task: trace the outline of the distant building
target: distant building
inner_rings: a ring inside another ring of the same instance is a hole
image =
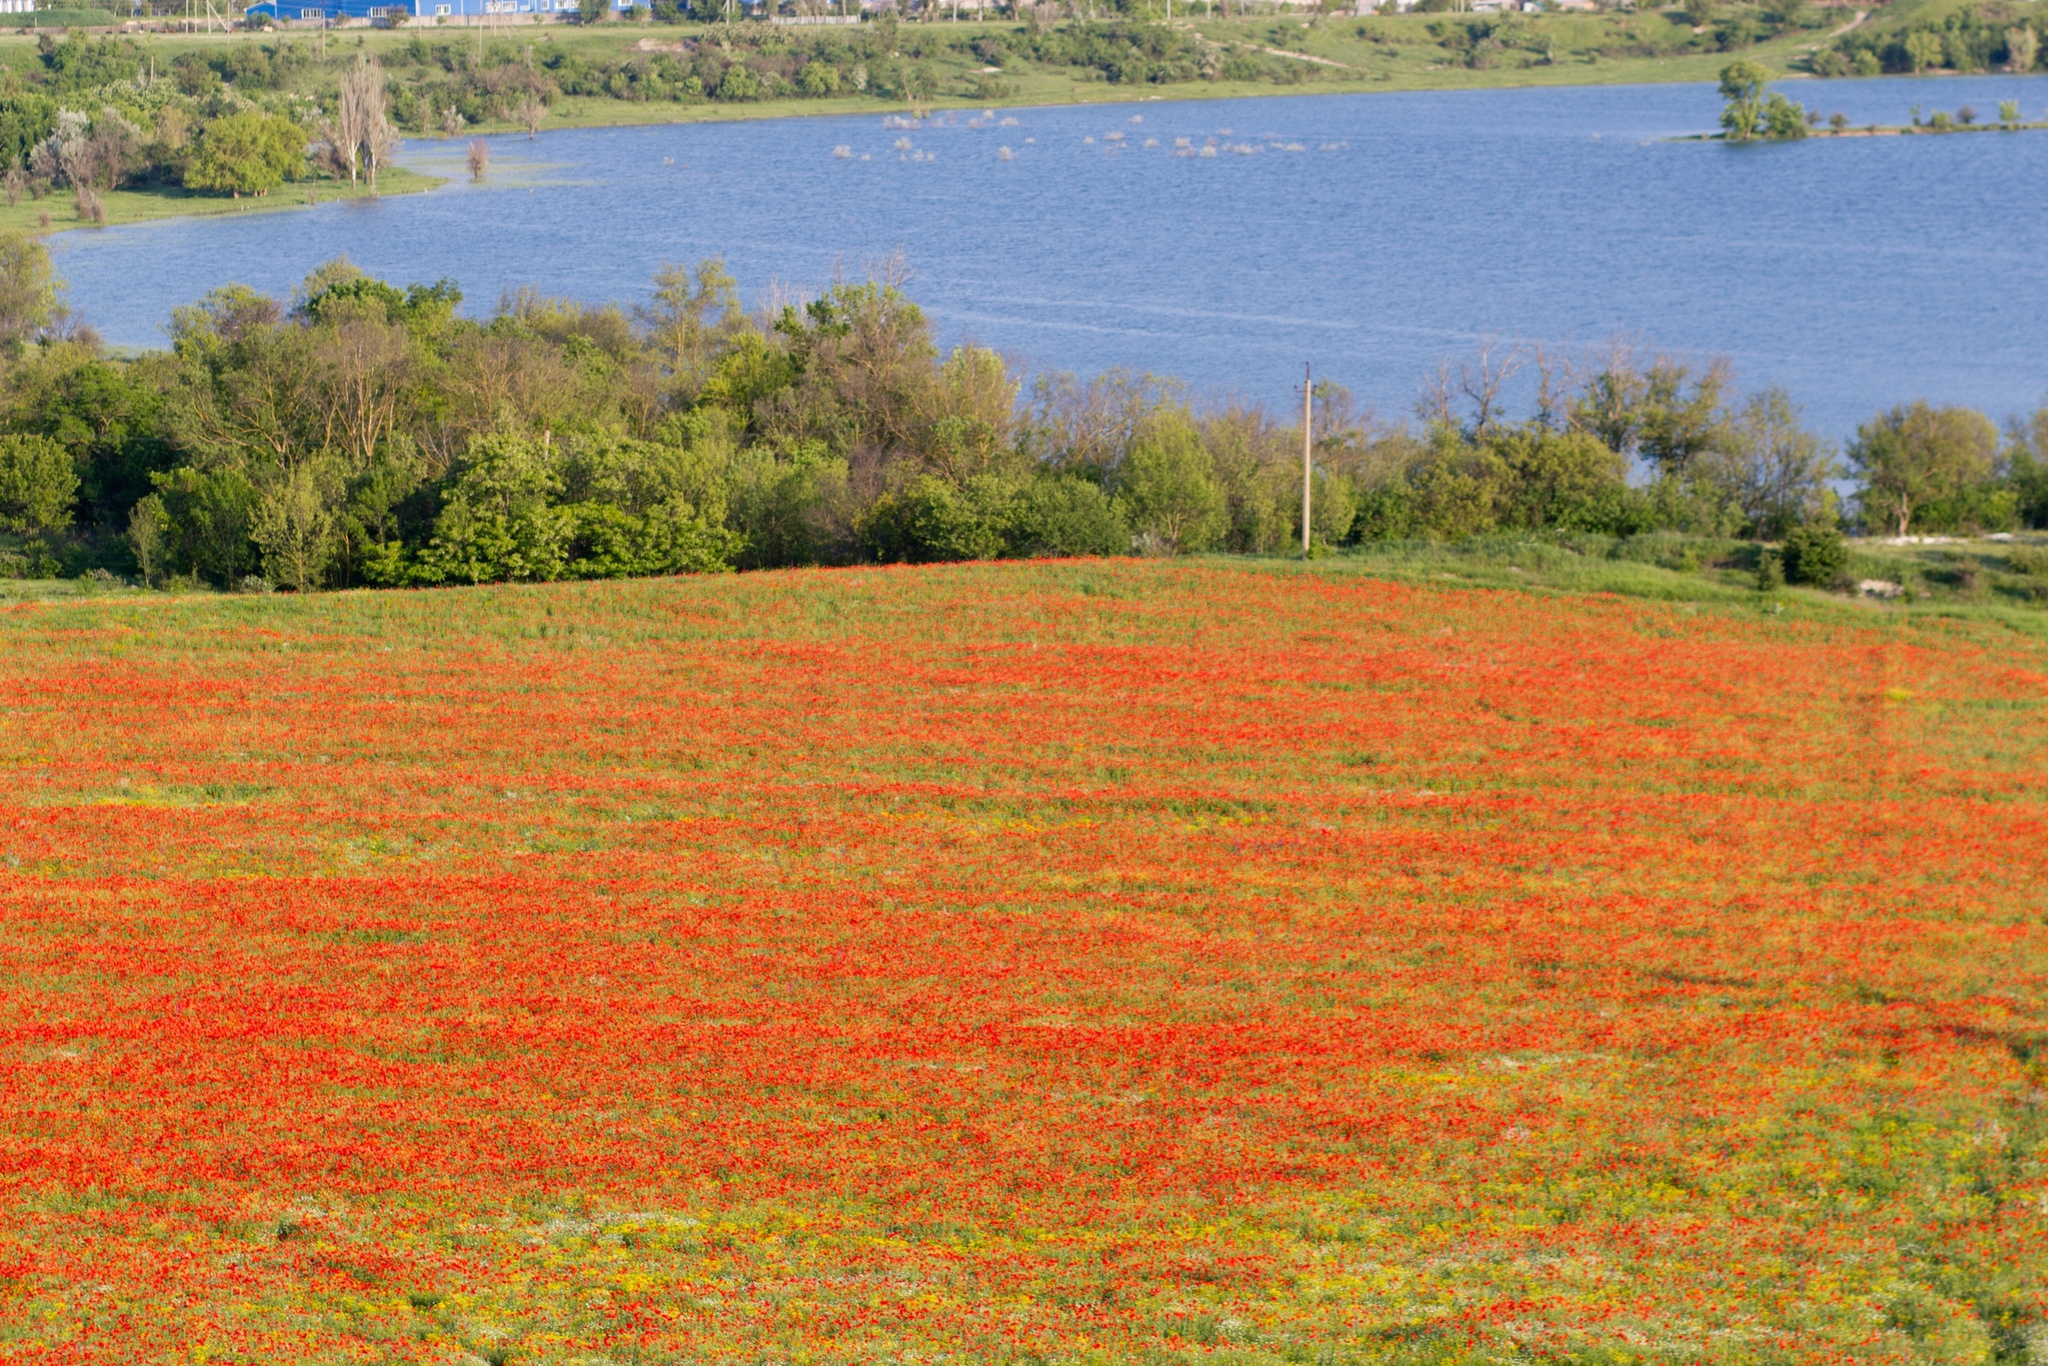
[[[244,10],[247,15],[267,15],[280,22],[305,21],[343,22],[353,20],[431,24],[435,21],[460,21],[484,18],[496,20],[526,18],[528,22],[571,16],[579,11],[577,0],[400,0],[399,4],[388,0],[265,0]],[[623,12],[634,8],[630,0],[611,0],[612,9]],[[0,0],[2,6],[13,0]]]

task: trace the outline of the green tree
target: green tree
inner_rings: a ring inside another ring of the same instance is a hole
[[[58,110],[55,101],[44,95],[32,93],[16,93],[0,96],[0,169],[17,169],[25,166],[32,150],[55,130]]]
[[[1755,581],[1755,585],[1759,591],[1769,593],[1783,587],[1786,581],[1786,570],[1784,558],[1780,551],[1767,548],[1760,552]]]
[[[1719,91],[1725,102],[1721,123],[1728,141],[1745,141],[1761,138],[1771,140],[1791,140],[1806,137],[1808,129],[1803,108],[1780,94],[1766,90],[1771,74],[1757,62],[1740,59],[1722,68]]]
[[[2032,71],[2039,53],[2039,36],[2030,28],[2021,26],[2007,29],[2004,34],[2007,53],[2006,69],[2012,73],[2020,74]],[[2004,121],[2011,123],[2018,122],[2016,107],[2013,116]]]
[[[1971,518],[1993,479],[1999,434],[1989,419],[1975,410],[1957,407],[1934,408],[1922,400],[1886,411],[1860,427],[1846,455],[1861,483],[1861,505],[1869,528],[1903,536],[1915,531],[1948,530]]]
[[[1214,463],[1193,420],[1183,409],[1171,408],[1156,412],[1138,432],[1119,480],[1118,503],[1135,533],[1166,553],[1186,553],[1212,548],[1225,527],[1225,501],[1214,477]]]
[[[1587,432],[1558,432],[1540,423],[1499,431],[1485,443],[1506,474],[1504,514],[1512,524],[1533,529],[1616,531],[1624,520],[1627,491],[1624,457]]]
[[[168,518],[163,501],[159,496],[152,494],[139,499],[130,510],[126,539],[145,586],[151,586],[160,580],[166,565],[169,536]]]
[[[1071,557],[1127,554],[1131,547],[1131,530],[1113,500],[1095,483],[1073,475],[1044,475],[1029,481],[1019,497],[1012,528],[1012,552],[1025,557]]]
[[[746,325],[734,281],[720,258],[703,260],[694,270],[678,265],[666,265],[656,274],[651,301],[635,310],[649,340],[657,348],[681,398],[690,400],[698,394],[720,349]]]
[[[1730,141],[1744,141],[1757,137],[1761,129],[1766,87],[1770,79],[1770,73],[1755,61],[1740,59],[1725,66],[1720,73],[1719,92],[1725,103],[1720,123]]]
[[[333,493],[313,465],[301,465],[261,493],[255,507],[250,535],[261,552],[264,572],[273,580],[307,593],[319,587],[335,554],[337,522]]]
[[[611,0],[579,0],[578,15],[580,22],[584,24],[596,24],[604,21],[609,17],[611,10]]]
[[[1765,102],[1762,121],[1762,136],[1768,140],[1779,141],[1799,140],[1808,136],[1810,126],[1803,106],[1774,91],[1769,94]]]
[[[307,144],[306,132],[289,119],[252,110],[213,119],[202,127],[182,179],[192,189],[227,192],[238,198],[243,194],[263,195],[300,174],[304,167]]]
[[[813,97],[830,96],[838,91],[840,80],[837,68],[827,61],[813,60],[806,63],[798,75],[797,86],[802,94]]]
[[[721,449],[702,442],[694,447],[603,435],[574,440],[563,464],[564,510],[572,521],[567,572],[578,577],[617,577],[629,575],[720,572],[731,568],[744,538],[725,526],[727,507]]]
[[[58,289],[47,248],[39,241],[20,231],[0,232],[0,348],[18,355],[25,343],[50,326],[60,312]]]
[[[257,502],[257,491],[239,471],[232,469],[206,471],[183,467],[154,476],[156,490],[149,501],[156,503],[160,547],[165,569],[194,574],[226,587],[257,567],[257,555],[249,534]]]
[[[1719,431],[1715,443],[1692,460],[1687,475],[1710,492],[1715,502],[1739,509],[1746,533],[1765,539],[1777,539],[1793,527],[1829,512],[1834,502],[1829,482],[1839,471],[1830,445],[1802,428],[1798,409],[1783,390],[1773,388],[1751,398]]]
[[[562,480],[542,445],[522,435],[501,434],[477,437],[470,443],[464,470],[445,492],[429,545],[420,557],[422,578],[473,583],[556,579],[563,572],[574,527],[572,517],[550,501],[562,488]]]
[[[80,482],[71,454],[57,442],[43,435],[0,435],[0,527],[21,534],[49,532],[69,525]]]
[[[2006,486],[2015,503],[2017,514],[2023,525],[2035,528],[2048,527],[2048,408],[2038,408],[2025,419],[2013,419],[2008,428]]]
[[[1715,447],[1723,438],[1731,376],[1727,365],[1718,362],[1696,372],[1692,366],[1663,356],[1645,364],[1628,348],[1619,348],[1566,405],[1570,425],[1593,434],[1613,450],[1645,459],[1663,475],[1680,475],[1698,455]]]
[[[1903,47],[1910,69],[1916,73],[1939,68],[1944,58],[1945,48],[1942,37],[1939,33],[1925,30],[1917,30],[1905,36]]]
[[[761,98],[765,93],[761,80],[744,62],[735,61],[726,67],[720,76],[714,94],[717,99],[729,101],[749,101]]]
[[[932,475],[921,475],[901,490],[878,499],[859,520],[856,530],[869,554],[881,561],[929,562],[996,559],[1009,549],[1017,499],[1017,486],[996,476],[976,476],[959,485]]]
[[[738,451],[728,470],[731,505],[730,524],[746,538],[738,563],[745,569],[852,559],[859,546],[852,524],[847,460],[831,455],[821,441],[801,442],[785,453],[760,445]]]

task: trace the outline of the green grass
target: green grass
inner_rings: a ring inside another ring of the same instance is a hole
[[[101,195],[107,214],[106,227],[176,218],[228,216],[282,211],[342,199],[373,197],[367,182],[354,187],[323,178],[290,183],[267,195],[237,197],[197,192],[175,185],[111,191]],[[25,196],[12,206],[0,201],[0,230],[43,232],[93,226],[78,214],[72,195],[58,190],[40,199]],[[415,193],[443,184],[442,179],[396,167],[381,172],[375,195],[386,196]]]
[[[1354,575],[1419,585],[1518,590],[1540,595],[1601,594],[1756,611],[1899,620],[1958,618],[2003,625],[2039,638],[2048,633],[2048,533],[2022,533],[2009,541],[1983,539],[1905,546],[1853,539],[1843,588],[1787,587],[1764,593],[1754,585],[1760,546],[1755,543],[1661,532],[1627,538],[1587,535],[1548,537],[1495,535],[1458,543],[1419,541],[1373,543],[1295,565],[1304,573]],[[85,579],[0,579],[0,604],[116,594],[167,602],[171,596]],[[1852,586],[1865,579],[1900,585],[1900,596],[1890,601],[1858,593]],[[1274,565],[1276,560],[1208,555],[1210,562]]]
[[[1629,538],[1492,536],[1457,544],[1421,541],[1374,543],[1307,564],[1312,572],[1347,573],[1416,584],[1512,589],[1541,593],[1606,593],[1662,601],[1749,607],[1771,613],[1796,612],[1894,619],[1962,618],[1999,623],[2036,637],[2048,638],[2048,571],[2027,560],[2030,552],[2048,561],[2048,533],[2022,533],[2009,542],[1979,539],[1895,547],[1873,540],[1853,539],[1843,588],[1788,587],[1762,593],[1754,586],[1760,545],[1662,532]],[[1892,601],[1863,595],[1852,587],[1863,579],[1899,584],[1901,595]]]
[[[4,22],[10,26],[40,29],[63,28],[94,28],[118,25],[122,19],[105,10],[73,8],[52,8],[21,14],[12,14],[4,17]]]

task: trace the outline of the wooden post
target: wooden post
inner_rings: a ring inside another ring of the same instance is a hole
[[[1309,557],[1311,540],[1312,452],[1312,391],[1311,368],[1305,364],[1304,371],[1302,522],[1301,536],[1302,552],[1305,559]]]

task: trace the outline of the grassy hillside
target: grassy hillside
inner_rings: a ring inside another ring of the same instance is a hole
[[[21,1360],[872,1362],[2026,1361],[2044,1321],[2042,1054],[2048,1043],[2048,886],[2040,867],[2048,645],[1986,624],[1520,593],[1385,582],[1351,567],[1102,562],[835,571],[401,593],[78,600],[0,612],[0,1020],[6,1353]]]

